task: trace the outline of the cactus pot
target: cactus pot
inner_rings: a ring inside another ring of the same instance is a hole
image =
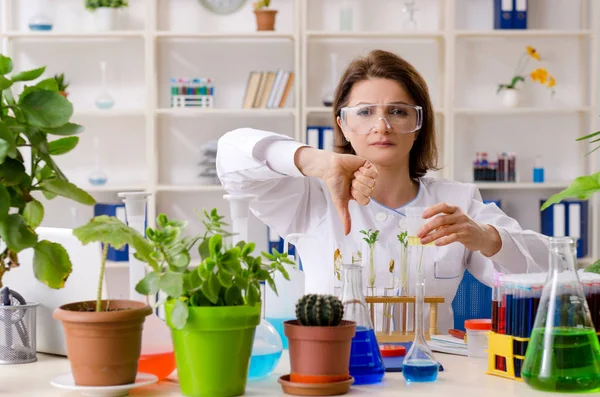
[[[356,322],[343,320],[338,326],[303,326],[296,320],[284,321],[284,330],[289,342],[290,366],[291,366],[290,381],[298,383],[330,383],[344,381],[350,379],[349,366],[352,339],[356,330]]]

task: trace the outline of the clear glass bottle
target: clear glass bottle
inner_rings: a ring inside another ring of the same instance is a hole
[[[96,98],[95,103],[98,109],[110,109],[114,106],[115,102],[111,95],[108,93],[107,82],[107,66],[105,61],[100,63],[102,82],[102,90],[99,96]]]
[[[347,320],[356,322],[356,333],[352,341],[349,372],[354,379],[354,385],[367,384],[372,384],[380,382],[383,378],[385,374],[385,369],[379,347],[367,307],[363,291],[362,274],[362,265],[354,260],[352,264],[342,264],[342,271],[343,282],[342,291],[342,296],[341,300],[344,308],[343,320]]]
[[[526,353],[522,371],[522,379],[533,389],[552,392],[600,392],[600,348],[597,335],[593,324],[583,288],[575,269],[576,259],[576,244],[574,239],[569,237],[553,237],[549,243],[549,271],[543,290],[530,339]]]
[[[337,62],[338,58],[336,53],[330,53],[330,81],[328,85],[323,92],[322,99],[322,103],[324,106],[331,107],[333,104],[333,100],[336,88],[338,83],[337,70]]]
[[[415,308],[415,338],[403,362],[403,367],[402,371],[405,378],[408,382],[431,382],[436,380],[439,369],[439,365],[426,341],[424,331],[424,316],[423,312],[424,306],[425,281],[424,272],[420,262],[417,268],[415,290],[416,295]],[[423,247],[418,247],[421,251],[421,259]]]
[[[95,166],[94,171],[91,172],[88,178],[89,183],[94,186],[102,186],[106,184],[108,179],[106,173],[102,170],[101,166],[100,157],[100,146],[99,139],[97,136],[93,138],[94,151],[95,161]]]

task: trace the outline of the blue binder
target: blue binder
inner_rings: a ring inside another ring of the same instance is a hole
[[[334,139],[333,128],[330,126],[307,126],[306,137],[306,143],[318,149],[333,150],[334,144]]]
[[[527,29],[527,22],[528,4],[528,0],[513,0],[513,12],[512,16],[513,22],[513,29]]]
[[[514,0],[494,0],[494,29],[513,29],[514,21]]]
[[[588,256],[589,246],[588,220],[589,208],[588,201],[570,200],[554,204],[541,212],[541,233],[551,237],[556,235],[563,236],[570,236],[577,239],[577,258],[582,258]],[[540,206],[546,201],[540,200]]]
[[[120,219],[124,222],[126,221],[125,216],[125,204],[107,204],[99,203],[94,206],[94,216],[105,215],[114,216]],[[129,261],[128,246],[126,245],[119,250],[118,250],[109,245],[107,252],[107,260],[118,262],[125,262]]]

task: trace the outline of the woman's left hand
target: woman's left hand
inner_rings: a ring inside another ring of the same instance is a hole
[[[424,245],[435,241],[435,246],[444,246],[456,242],[462,243],[468,249],[472,251],[479,251],[484,255],[488,257],[495,255],[502,248],[502,242],[499,233],[493,226],[476,222],[464,212],[461,208],[445,203],[439,203],[423,211],[423,218],[428,219],[434,217],[431,221],[426,222],[419,232],[417,237],[421,238],[421,243]]]

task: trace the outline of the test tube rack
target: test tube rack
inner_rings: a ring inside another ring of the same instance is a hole
[[[375,304],[383,304],[383,313],[395,313],[401,319],[402,323],[399,330],[389,331],[384,330],[376,333],[378,342],[383,343],[410,342],[414,340],[414,329],[411,331],[408,330],[405,322],[406,318],[406,313],[409,306],[415,306],[416,300],[416,296],[365,296],[366,302],[369,308],[372,323],[375,324]],[[424,296],[424,303],[429,304],[429,329],[425,328],[425,337],[429,340],[431,335],[438,334],[437,321],[438,309],[438,305],[445,302],[444,297],[436,296]]]
[[[529,338],[517,337],[509,335],[496,333],[491,331],[488,334],[488,369],[487,374],[493,375],[513,380],[522,381],[520,373],[525,356]],[[504,369],[498,368],[500,361]]]

